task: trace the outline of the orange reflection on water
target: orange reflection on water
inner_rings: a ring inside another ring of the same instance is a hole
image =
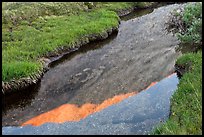
[[[115,97],[106,100],[100,104],[92,104],[88,103],[83,105],[80,107],[74,104],[66,104],[62,105],[59,107],[47,112],[37,116],[29,120],[22,124],[22,126],[28,125],[30,124],[34,126],[38,126],[43,124],[47,122],[60,123],[62,123],[68,121],[78,121],[86,117],[91,114],[99,111],[107,107],[117,103],[137,93],[138,92],[133,92],[125,94],[124,94],[113,96]]]
[[[157,82],[153,82],[144,90],[146,90],[155,85]]]
[[[113,96],[115,97],[111,98],[110,98],[104,101],[100,104],[93,104],[87,103],[79,107],[77,105],[73,104],[66,104],[59,106],[59,107],[47,112],[37,116],[29,120],[22,124],[22,126],[28,125],[30,124],[34,126],[38,126],[43,124],[47,122],[60,123],[62,123],[68,121],[78,121],[85,118],[86,117],[91,114],[103,110],[101,109],[107,108],[107,107],[120,102],[121,101],[129,97],[138,93],[139,92],[132,92],[130,93]],[[155,85],[158,82],[153,82],[144,90],[146,90]],[[166,77],[169,77],[176,73],[174,73],[168,76]]]

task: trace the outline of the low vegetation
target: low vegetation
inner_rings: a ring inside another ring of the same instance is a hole
[[[49,53],[56,52],[61,49],[72,47],[80,40],[87,41],[87,36],[91,34],[97,34],[102,33],[107,30],[114,27],[118,26],[119,22],[119,18],[116,12],[120,10],[127,9],[135,6],[138,2],[3,2],[2,5],[2,70],[2,79],[4,82],[8,82],[12,80],[18,80],[16,79],[27,77],[42,71],[43,67],[42,63],[38,59],[45,56]],[[141,8],[147,6],[148,3],[144,2],[139,2],[137,6]]]
[[[200,51],[197,53],[189,53],[184,55],[178,59],[176,63],[185,67],[189,68],[189,71],[184,74],[180,80],[177,91],[176,91],[172,97],[171,102],[171,114],[169,120],[164,124],[156,128],[156,129],[153,134],[161,134],[166,135],[166,134],[170,135],[177,134],[183,135],[194,134],[202,134],[202,52]]]
[[[30,73],[34,73],[43,67],[36,59],[56,50],[60,47],[70,47],[76,43],[81,39],[87,40],[86,36],[92,34],[97,34],[102,32],[113,27],[118,27],[118,17],[116,13],[111,11],[103,10],[99,10],[88,13],[84,13],[77,16],[76,15],[66,16],[49,16],[42,18],[40,18],[34,21],[29,25],[20,25],[11,32],[8,30],[3,30],[2,43],[2,59],[3,67],[2,65],[3,73],[3,80],[7,81],[13,78],[18,78],[30,75]]]
[[[202,39],[202,4],[200,3],[196,3],[195,5],[191,4],[187,5],[184,9],[184,11],[185,11],[181,17],[182,17],[183,27],[181,32],[177,34],[178,38],[184,43],[201,43]]]
[[[177,59],[176,64],[183,67],[187,72],[182,76],[178,85],[178,89],[177,89],[172,97],[171,102],[171,112],[169,120],[165,123],[159,126],[154,130],[152,134],[160,134],[164,135],[169,134],[171,135],[176,134],[181,134],[185,135],[194,134],[202,134],[202,51],[198,51],[195,53],[188,53],[183,55]],[[182,21],[184,26],[183,26],[181,31],[176,35],[180,39],[182,43],[202,43],[202,33],[201,35],[202,27],[202,3],[197,3],[193,5],[190,4],[185,7],[184,12],[181,16]]]
[[[134,6],[134,3],[132,2],[97,2],[96,7],[97,8],[103,8],[107,10],[116,11],[117,11],[130,8]]]
[[[169,22],[169,29],[173,30],[173,32],[177,32],[176,34],[179,39],[180,39],[182,43],[197,44],[202,44],[202,11],[202,3],[197,2],[197,3],[185,5],[184,9],[179,9],[171,13],[174,14]]]
[[[118,2],[114,3],[104,3],[96,2],[92,8],[88,7],[86,3],[80,2],[69,2],[65,3],[57,2],[51,2],[47,3],[41,2],[35,3],[31,2],[27,3],[23,2],[15,2],[11,3],[2,3],[2,65],[2,81],[9,81],[17,79],[24,77],[30,76],[42,70],[43,66],[38,59],[48,54],[48,53],[55,52],[59,49],[68,48],[74,46],[80,40],[87,41],[87,36],[93,34],[98,34],[103,32],[111,28],[119,26],[119,19],[118,15],[114,11],[133,6],[133,4],[124,2],[122,3]]]

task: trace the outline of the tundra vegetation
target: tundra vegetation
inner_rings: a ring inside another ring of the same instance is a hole
[[[87,2],[89,3],[83,2],[36,2],[15,2],[9,3],[3,2],[2,5],[2,79],[4,82],[8,82],[12,80],[17,80],[24,77],[28,77],[43,71],[43,64],[39,59],[49,54],[50,53],[54,53],[58,51],[58,49],[64,49],[72,47],[77,44],[78,41],[81,40],[87,41],[87,36],[93,34],[99,34],[111,28],[116,28],[119,24],[119,18],[115,11],[129,8],[135,6],[135,3],[131,2]]]
[[[176,65],[185,70],[184,74],[182,76],[178,85],[178,89],[175,92],[171,99],[171,112],[169,120],[165,123],[157,127],[153,130],[152,134],[171,134],[169,135],[178,134],[188,135],[197,134],[202,134],[202,49],[197,51],[184,54],[177,59]],[[175,28],[177,28],[177,32],[176,34],[181,42],[182,43],[187,43],[194,44],[194,46],[198,46],[202,48],[202,3],[198,2],[200,3],[190,4],[186,5],[183,12],[175,12],[176,19],[173,23]]]
[[[58,52],[59,49],[66,49],[74,46],[81,39],[87,42],[87,36],[93,34],[99,34],[111,28],[117,27],[119,24],[119,17],[116,12],[120,10],[136,7],[146,7],[152,4],[151,3],[145,2],[83,2],[69,2],[65,3],[57,2],[39,2],[35,3],[31,2],[12,2],[8,3],[4,2],[2,4],[2,81],[6,82],[30,76],[43,70],[43,65],[39,59],[52,53]],[[151,134],[202,134],[202,55],[202,51],[196,51],[198,52],[183,54],[175,63],[186,70],[180,80],[177,90],[172,97],[171,102],[171,112],[169,120],[155,129]],[[175,12],[175,17],[179,19],[172,23],[176,29],[177,27],[177,36],[181,41],[183,43],[189,43],[202,47],[202,2],[198,2],[195,4],[187,5],[182,12]]]

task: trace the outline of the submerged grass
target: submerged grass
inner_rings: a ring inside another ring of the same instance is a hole
[[[190,68],[187,70],[189,71],[184,74],[180,80],[177,91],[176,91],[172,97],[171,102],[171,114],[169,119],[165,124],[161,125],[154,130],[153,134],[162,134],[162,135],[166,134],[170,135],[177,134],[181,135],[198,134],[202,134],[202,52],[200,51],[197,53],[189,53],[184,55],[179,58],[178,59],[176,63],[185,67]]]

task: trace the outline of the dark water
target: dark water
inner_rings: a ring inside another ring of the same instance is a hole
[[[146,14],[148,14],[152,12],[153,12],[154,8],[150,8],[146,9],[140,9],[136,10],[125,16],[122,16],[121,19],[123,21],[128,21],[128,20],[136,18],[142,16]]]
[[[82,120],[78,122],[66,122],[61,124],[47,123],[37,127],[30,126],[20,127],[3,127],[2,131],[3,135],[35,135],[69,135],[91,134],[94,135],[112,135],[110,134],[118,135],[145,134],[149,134],[155,126],[164,121],[168,118],[170,105],[170,98],[172,94],[173,94],[177,87],[178,81],[177,75],[175,73],[170,76],[165,78],[152,87],[126,99],[119,103],[111,106],[99,112],[93,114]]]
[[[109,39],[100,42],[89,44],[77,51],[66,56],[61,60],[51,64],[51,68],[43,77],[38,86],[31,89],[24,90],[19,96],[18,98],[9,96],[5,97],[6,106],[5,107],[2,114],[2,126],[18,126],[29,119],[59,106],[65,103],[68,103],[80,105],[87,103],[99,104],[108,98],[110,98],[118,94],[126,93],[134,91],[140,91],[148,86],[151,82],[160,80],[170,74],[174,72],[174,67],[175,61],[178,55],[175,51],[175,46],[179,43],[175,36],[165,30],[165,22],[168,18],[168,13],[179,6],[178,4],[161,7],[150,13],[152,11],[140,11],[147,15],[137,17],[137,16],[127,20],[125,19],[121,21],[118,33],[113,34]]]

